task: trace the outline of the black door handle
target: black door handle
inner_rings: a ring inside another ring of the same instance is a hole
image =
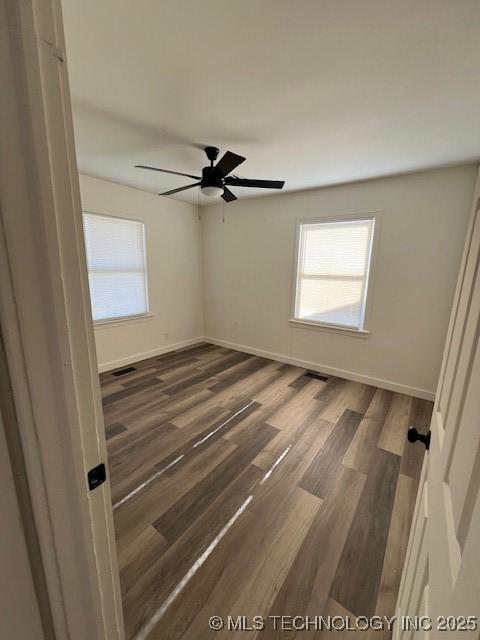
[[[408,429],[407,438],[410,443],[418,441],[422,442],[425,446],[426,450],[428,450],[430,445],[431,437],[431,433],[430,429],[426,434],[419,433],[415,427],[411,427]]]

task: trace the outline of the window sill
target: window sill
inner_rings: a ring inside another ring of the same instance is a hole
[[[152,320],[156,315],[152,313],[147,313],[141,315],[131,316],[114,319],[108,319],[104,320],[94,321],[94,329],[110,328],[114,326],[128,324],[132,324],[145,321]]]
[[[306,321],[293,318],[290,318],[288,322],[292,326],[296,328],[301,328],[309,330],[313,330],[324,331],[352,337],[362,338],[364,339],[370,337],[370,331],[363,329],[357,329],[338,326]]]

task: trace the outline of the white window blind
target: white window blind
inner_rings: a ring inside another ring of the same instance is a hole
[[[83,217],[90,291],[93,319],[97,321],[142,315],[148,312],[148,301],[146,281],[146,267],[144,233],[144,225],[140,222],[94,214],[84,213]]]
[[[363,329],[374,225],[374,218],[355,220],[345,220],[305,223],[300,223],[295,308],[295,319],[356,329]]]

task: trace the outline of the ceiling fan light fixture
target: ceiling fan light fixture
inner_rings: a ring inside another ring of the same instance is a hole
[[[201,188],[201,192],[204,196],[209,197],[220,197],[223,193],[224,192],[224,188],[222,187],[210,185],[211,186],[202,186]]]

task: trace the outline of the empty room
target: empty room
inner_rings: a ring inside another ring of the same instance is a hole
[[[480,5],[477,0],[271,0],[221,1],[1,0],[2,118],[1,196],[0,411],[2,474],[1,596],[6,614],[0,622],[0,636],[31,640],[161,640],[337,638],[478,638],[480,623],[480,348]]]

